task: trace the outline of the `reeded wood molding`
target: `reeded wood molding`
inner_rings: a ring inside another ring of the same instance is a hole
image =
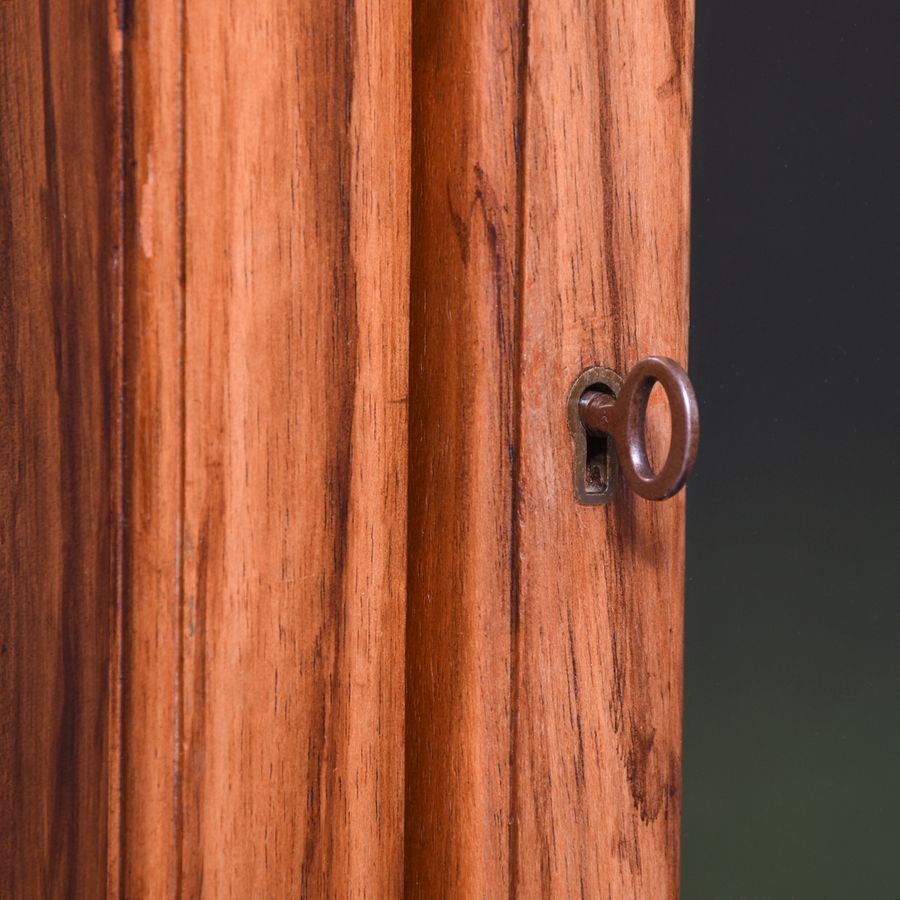
[[[9,713],[2,743],[4,801],[17,826],[3,830],[3,881],[16,895],[269,896],[329,891],[342,896],[397,895],[402,877],[408,243],[409,239],[409,8],[386,0],[340,4],[164,2],[35,4],[14,0],[0,5],[0,164],[3,391],[2,513],[3,707]]]
[[[457,3],[419,2],[413,8],[413,193],[410,412],[409,566],[407,627],[406,894],[411,897],[464,896],[505,896],[509,863],[511,603],[514,597],[514,482],[517,324],[515,310],[519,162],[513,140],[519,113],[519,63],[522,45],[518,1],[492,3],[469,0]]]
[[[399,891],[402,863],[404,611],[405,607],[409,96],[408,7],[393,0],[209,2],[185,6],[185,230],[186,234],[184,647],[183,686],[184,893],[223,896],[395,896]]]
[[[128,166],[124,198],[126,212],[124,346],[125,372],[125,603],[123,618],[123,736],[122,892],[125,896],[170,897],[178,895],[183,861],[181,660],[184,622],[183,562],[184,492],[184,320],[185,316],[183,166],[184,103],[183,88],[184,33],[180,5],[174,0],[132,4],[125,40],[127,66],[125,114]]]
[[[7,821],[0,831],[0,890],[13,897],[100,896],[118,887],[119,768],[119,649],[121,537],[122,229],[121,36],[114,6],[78,0],[15,2],[0,3],[0,466],[0,709],[0,801]]]

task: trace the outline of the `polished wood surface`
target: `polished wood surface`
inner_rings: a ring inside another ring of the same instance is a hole
[[[125,270],[124,341],[125,438],[124,575],[122,718],[123,739],[122,888],[125,897],[176,897],[182,865],[181,662],[184,620],[183,562],[184,422],[184,178],[183,25],[178,0],[138,0],[131,4],[125,36],[125,124],[127,171],[125,186]]]
[[[82,0],[39,2],[0,2],[0,442],[0,798],[5,820],[0,830],[0,894],[11,897],[102,896],[118,883],[118,650],[120,533],[121,233],[120,38],[114,7]]]
[[[409,897],[505,896],[509,858],[508,821],[510,810],[510,642],[514,540],[515,395],[518,159],[514,140],[519,112],[518,70],[522,45],[517,2],[418,2],[413,10],[413,218],[411,322],[409,549],[409,595],[407,641],[407,713],[406,892]]]
[[[3,787],[15,826],[3,828],[3,875],[14,896],[393,896],[402,881],[410,110],[409,8],[380,0],[341,4],[138,2],[126,5],[2,3],[2,132],[3,448]]]
[[[182,738],[182,893],[215,897],[396,896],[402,875],[409,193],[409,9],[394,0],[203,2],[185,5],[184,138],[185,321]]]
[[[598,5],[520,0],[290,2],[286,0],[54,4],[0,3],[0,340],[4,413],[0,451],[0,548],[3,800],[15,825],[0,831],[0,874],[15,896],[664,897],[677,896],[684,497],[653,505],[623,490],[611,507],[581,507],[574,501],[565,398],[578,373],[596,363],[622,372],[651,353],[686,363],[688,204],[692,15],[690,0],[614,0]],[[649,420],[657,452],[665,442],[665,404],[652,398]]]
[[[610,507],[581,507],[572,502],[571,442],[565,426],[564,397],[581,369],[596,363],[624,374],[640,358],[654,353],[686,363],[692,11],[689,1],[619,0],[589,7],[530,0],[525,143],[525,213],[520,489],[519,516],[519,620],[515,674],[515,890],[517,896],[676,897],[678,891],[684,494],[662,504],[643,501],[624,488]],[[651,435],[664,442],[659,420],[666,407],[658,403],[650,413]]]
[[[527,3],[418,4],[414,13],[414,207],[411,400],[410,585],[408,670],[407,887],[414,896],[675,897],[678,889],[683,548],[683,497],[655,506],[624,491],[612,507],[580,507],[572,494],[572,449],[564,404],[571,384],[585,367],[602,364],[624,373],[641,356],[660,353],[685,362],[687,341],[688,185],[692,8],[677,2],[616,0],[588,7],[531,0]],[[653,396],[648,419],[656,457],[667,441],[664,402]]]

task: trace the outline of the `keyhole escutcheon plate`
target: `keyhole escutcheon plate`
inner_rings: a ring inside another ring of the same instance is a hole
[[[573,468],[575,497],[580,504],[592,506],[607,504],[613,499],[618,475],[618,461],[610,435],[589,433],[582,422],[579,404],[585,392],[592,390],[607,394],[613,398],[617,398],[624,382],[614,370],[594,365],[584,370],[573,383],[567,398],[567,415],[568,425],[574,444],[574,457]]]

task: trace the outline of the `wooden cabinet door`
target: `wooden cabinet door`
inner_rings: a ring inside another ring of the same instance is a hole
[[[678,886],[684,495],[656,505],[622,490],[610,506],[577,504],[565,404],[571,383],[591,364],[625,371],[650,353],[686,362],[692,6],[667,0],[439,0],[41,2],[0,3],[0,392],[0,576],[4,799],[0,876],[11,897],[676,897]],[[648,429],[658,450],[666,443],[666,407],[653,396]]]
[[[566,394],[581,370],[596,364],[623,372],[650,352],[684,361],[687,347],[688,188],[692,21],[690,5],[646,0],[426,3],[413,11],[413,208],[410,399],[409,580],[407,647],[406,884],[409,896],[673,897],[678,887],[683,547],[683,499],[654,505],[623,491],[611,506],[578,506],[572,494],[572,442],[566,426]],[[649,411],[657,440],[665,443],[665,406]]]

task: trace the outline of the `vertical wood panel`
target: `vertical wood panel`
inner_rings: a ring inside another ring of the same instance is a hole
[[[181,868],[180,723],[180,659],[183,595],[181,578],[183,497],[183,205],[182,14],[178,0],[138,0],[130,5],[127,24],[125,98],[127,146],[125,288],[125,509],[123,659],[123,892],[126,897],[174,897],[178,889]]]
[[[644,355],[663,354],[687,362],[688,189],[692,8],[689,0],[617,0],[588,4],[530,0],[526,115],[524,291],[522,364],[520,546],[521,559],[517,729],[515,755],[517,818],[516,894],[522,896],[676,897],[678,890],[684,495],[663,503],[647,503],[624,490],[611,507],[580,507],[573,502],[571,484],[572,445],[565,426],[565,396],[579,371],[594,363],[625,371]]]
[[[11,897],[105,896],[108,884],[117,887],[118,779],[117,628],[118,616],[120,311],[120,39],[113,5],[74,0],[53,3],[16,0],[0,4],[0,402],[0,607],[2,611],[0,777],[6,822],[0,833],[0,882]]]
[[[406,890],[409,897],[498,897],[507,895],[510,833],[510,631],[513,582],[513,460],[515,456],[515,306],[518,172],[516,148],[521,42],[518,0],[468,0],[454,4],[424,0],[413,7],[413,132],[414,136],[410,408],[409,591],[407,642],[407,719]]]
[[[405,606],[409,124],[409,9],[393,0],[204,2],[186,6],[185,157],[186,270],[185,313],[184,759],[183,892],[190,896],[393,896],[401,890],[403,820],[403,666]]]
[[[623,492],[610,508],[579,508],[572,494],[572,448],[564,410],[569,387],[582,369],[596,363],[624,372],[644,354],[665,354],[686,362],[688,197],[692,12],[689,4],[651,0],[593,3],[528,0],[521,14],[503,3],[417,4],[414,13],[414,129],[408,690],[407,890],[413,895],[674,897],[677,893],[680,761],[683,498],[654,506]],[[658,442],[664,441],[665,408],[654,404],[649,417]]]

